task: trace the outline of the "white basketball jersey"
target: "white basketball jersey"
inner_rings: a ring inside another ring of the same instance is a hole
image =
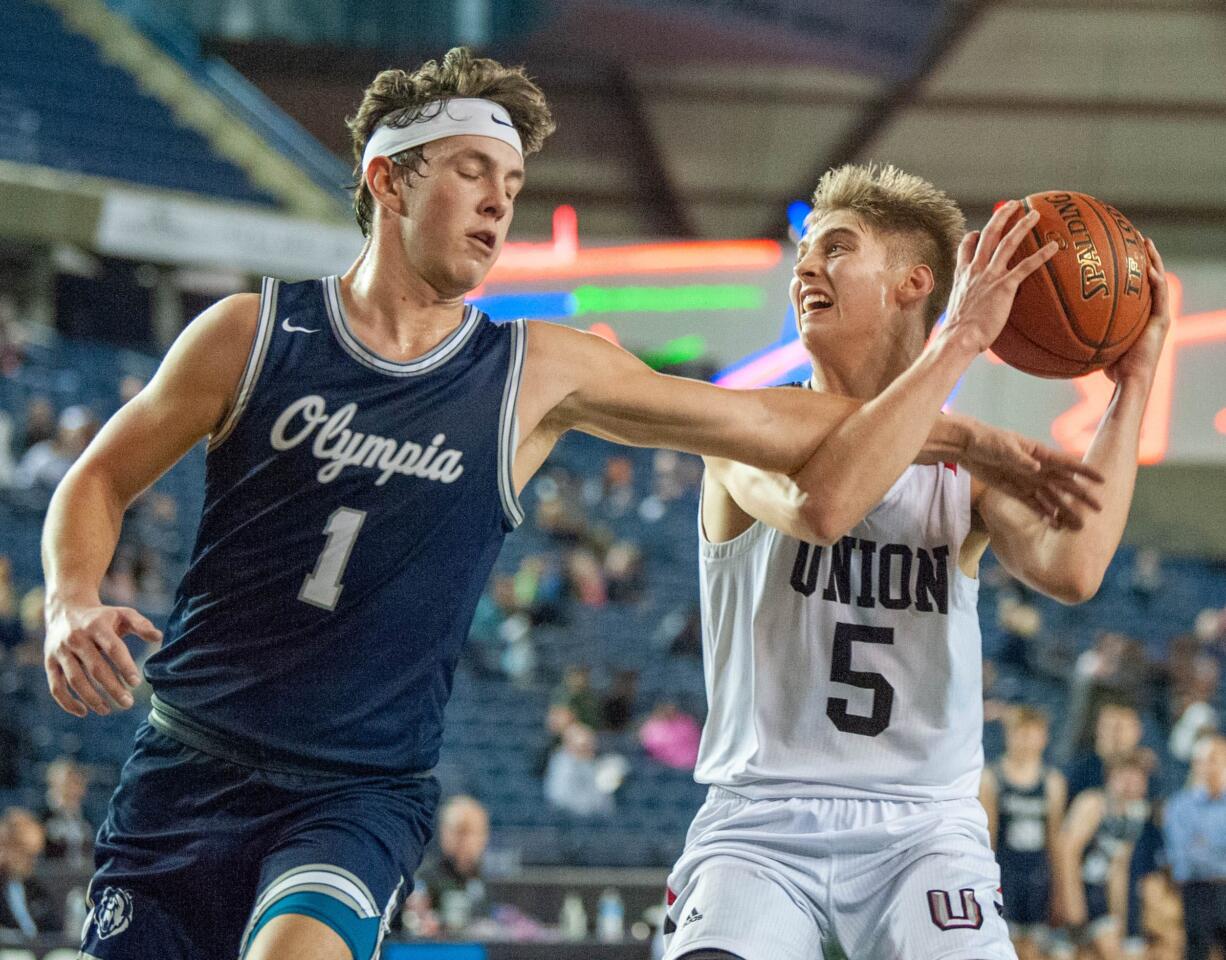
[[[699,522],[705,679],[709,708],[695,778],[750,797],[837,797],[936,800],[976,797],[983,760],[981,642],[977,611],[978,581],[961,573],[957,557],[971,524],[970,477],[949,465],[910,466],[874,510],[839,543],[825,548],[796,540],[760,522],[727,543],[708,543]]]

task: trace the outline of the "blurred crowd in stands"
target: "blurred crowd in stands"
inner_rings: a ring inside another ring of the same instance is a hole
[[[424,936],[490,921],[511,936],[539,934],[535,920],[489,904],[481,879],[485,849],[518,844],[517,858],[533,862],[668,865],[702,793],[687,782],[696,760],[704,707],[696,578],[696,513],[701,461],[668,452],[624,451],[589,438],[566,439],[522,498],[530,520],[510,539],[478,608],[449,715],[449,731],[464,747],[444,746],[454,775],[439,775],[454,798],[443,812],[437,849],[403,918],[404,928]],[[1041,922],[1018,925],[1019,942],[1030,955],[1066,956],[1078,945],[1105,960],[1125,956],[1179,957],[1189,923],[1188,956],[1226,932],[1226,741],[1221,740],[1226,632],[1226,572],[1210,564],[1167,558],[1143,549],[1123,551],[1101,598],[1071,612],[1033,595],[989,561],[983,571],[986,751],[999,802],[1008,783],[1041,782],[1049,819],[1037,842],[1047,870]],[[79,921],[76,891],[88,875],[91,837],[142,709],[139,705],[98,736],[100,717],[81,723],[56,713],[42,684],[43,597],[37,577],[37,528],[51,492],[109,415],[141,389],[153,361],[132,372],[112,347],[74,354],[18,321],[11,301],[0,294],[0,773],[5,811],[0,819],[0,928],[18,936]],[[190,543],[202,471],[198,457],[175,483],[157,485],[142,495],[125,520],[120,547],[102,585],[103,599],[164,618]],[[69,358],[82,356],[110,373],[65,369]],[[69,386],[89,372],[105,386],[92,391]],[[1028,882],[1005,875],[1005,900]],[[497,717],[485,707],[491,695],[500,698]],[[532,792],[520,791],[520,768]]]

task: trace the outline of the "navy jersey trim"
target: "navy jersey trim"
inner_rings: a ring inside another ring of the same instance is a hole
[[[505,516],[512,529],[516,528],[524,519],[523,511],[514,487],[513,468],[518,442],[518,422],[517,405],[526,350],[526,321],[519,319],[510,323],[511,349],[500,414],[499,431],[498,479],[499,491]]]
[[[334,334],[339,344],[354,360],[375,371],[397,377],[417,376],[433,371],[453,357],[462,349],[479,325],[482,313],[471,305],[466,305],[463,319],[459,326],[439,344],[423,356],[403,363],[388,360],[367,349],[353,333],[348,323],[340,293],[339,278],[334,275],[322,279],[323,298]]]
[[[219,447],[233,431],[250,400],[257,379],[267,356],[274,327],[280,281],[264,276],[261,287],[259,320],[248,359],[235,394],[235,400],[229,413],[210,439],[207,448],[210,452]]]

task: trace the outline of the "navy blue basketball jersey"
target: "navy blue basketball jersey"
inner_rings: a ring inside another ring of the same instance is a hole
[[[204,509],[190,565],[181,583],[160,651],[146,664],[154,695],[151,723],[206,752],[274,769],[397,774],[424,772],[436,764],[444,714],[459,650],[504,537],[522,518],[511,473],[517,429],[516,405],[525,347],[524,322],[496,325],[471,305],[458,328],[428,354],[406,363],[391,362],[364,348],[347,324],[337,277],[296,283],[264,280],[257,334],[232,410],[208,444]]]
[[[1151,808],[1148,801],[1140,801],[1115,810],[1108,800],[1108,808],[1083,854],[1082,879],[1088,885],[1105,885],[1114,859],[1125,846],[1136,843],[1150,818]]]
[[[998,801],[997,858],[1003,872],[1013,874],[1045,869],[1047,860],[1048,809],[1046,791],[1047,769],[1043,770],[1036,783],[1029,787],[1020,787],[1008,780],[1002,767],[998,762],[993,768],[998,786]]]

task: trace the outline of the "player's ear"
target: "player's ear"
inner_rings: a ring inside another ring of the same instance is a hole
[[[401,194],[405,186],[404,178],[398,176],[395,166],[389,158],[380,156],[372,159],[364,174],[366,185],[375,203],[393,213],[400,215],[402,211]]]
[[[900,304],[905,307],[910,306],[927,298],[933,291],[935,287],[935,280],[932,270],[928,265],[920,263],[909,267],[900,279],[897,290],[897,294]]]

